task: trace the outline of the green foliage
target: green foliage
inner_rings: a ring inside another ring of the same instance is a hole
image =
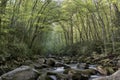
[[[104,47],[102,42],[100,41],[86,41],[83,43],[79,43],[79,42],[69,47],[67,47],[64,49],[63,50],[65,51],[61,52],[68,55],[90,55],[94,52],[95,52],[99,54],[103,53],[102,52],[103,49],[104,51]]]
[[[113,43],[116,43],[120,40],[116,38],[119,37],[119,22],[120,16],[119,5],[120,1],[116,0],[67,0],[61,1],[59,4],[57,1],[51,0],[1,0],[0,4],[3,6],[0,6],[0,54],[10,54],[15,57],[16,56],[28,56],[32,54],[37,54],[60,53],[73,54],[71,53],[80,54],[88,54],[93,52],[94,51],[100,53],[103,48],[103,52],[108,47],[107,43],[110,43],[109,48],[111,48],[120,47]],[[94,42],[97,41],[100,40],[99,42]],[[67,50],[62,50],[64,48]],[[2,2],[7,1],[4,3]]]
[[[21,57],[30,56],[31,54],[31,52],[28,47],[25,43],[15,43],[13,44],[9,44],[7,45],[8,49],[8,54],[9,54],[13,57]]]

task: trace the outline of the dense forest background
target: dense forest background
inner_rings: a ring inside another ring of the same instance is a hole
[[[83,54],[85,55],[89,55],[95,52],[100,54],[102,53],[106,55],[107,54],[120,52],[120,9],[119,11],[120,5],[120,0],[0,0],[0,55],[7,56],[11,56],[15,57],[19,56],[23,57],[24,56],[30,56],[35,54],[46,55],[50,54],[59,55],[79,55]]]

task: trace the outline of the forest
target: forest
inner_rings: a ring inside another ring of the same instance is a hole
[[[0,80],[120,80],[120,0],[0,0]]]

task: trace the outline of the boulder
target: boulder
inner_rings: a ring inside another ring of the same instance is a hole
[[[40,64],[36,63],[35,65],[35,63],[33,64],[35,69],[39,69],[48,68],[50,67],[46,64]]]
[[[45,63],[45,58],[40,58],[34,61],[36,62],[34,63],[43,64]]]
[[[108,76],[104,76],[106,77],[102,77],[93,79],[94,80],[108,80]]]
[[[120,80],[120,70],[117,71],[111,75],[109,76],[102,77],[94,79],[92,80]]]
[[[49,66],[54,67],[55,65],[55,60],[52,58],[50,58],[46,60],[46,64]]]
[[[37,80],[54,80],[49,76],[46,74],[48,73],[46,73],[42,74],[41,76],[39,76]]]
[[[114,67],[106,66],[105,67],[101,66],[97,66],[97,71],[102,75],[110,75],[114,73],[115,72]]]
[[[115,71],[113,67],[105,67],[106,72],[107,70],[107,75],[110,75],[114,73]]]
[[[0,79],[1,80],[2,80],[1,76]]]
[[[68,76],[64,74],[51,72],[47,72],[39,76],[40,77],[36,80],[68,80]]]
[[[108,77],[109,80],[120,80],[120,70],[116,71],[115,73]]]
[[[56,62],[55,67],[64,67],[64,69],[71,68],[69,65],[59,62]]]
[[[79,63],[75,66],[79,69],[88,69],[89,67],[90,66],[86,63]]]
[[[69,69],[64,69],[66,70],[62,73],[70,75],[68,76],[70,77],[74,80],[88,80],[90,76],[91,75],[96,74],[96,70],[92,69],[87,69],[83,70],[75,69],[67,68]]]
[[[22,66],[18,68],[17,68],[14,70],[9,72],[2,75],[1,74],[1,79],[0,80],[34,80],[38,77],[39,73],[34,69],[28,66]]]
[[[70,79],[75,80],[88,80],[89,79],[89,75],[85,74],[82,74],[82,72],[78,72],[74,70],[70,70],[68,73]]]
[[[102,75],[107,75],[107,71],[104,67],[100,65],[101,66],[97,66],[97,68],[96,68],[98,72]]]

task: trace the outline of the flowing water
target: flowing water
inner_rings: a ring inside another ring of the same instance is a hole
[[[62,73],[63,73],[64,69],[64,67],[57,67],[57,68],[53,70],[53,72]],[[90,79],[88,80],[91,80],[95,78],[101,77],[101,75],[97,74],[95,75],[91,75]],[[77,69],[77,64],[69,64],[70,67],[74,69]],[[89,68],[96,69],[96,65],[89,65]],[[52,75],[50,76],[53,80],[57,80],[56,76]]]

